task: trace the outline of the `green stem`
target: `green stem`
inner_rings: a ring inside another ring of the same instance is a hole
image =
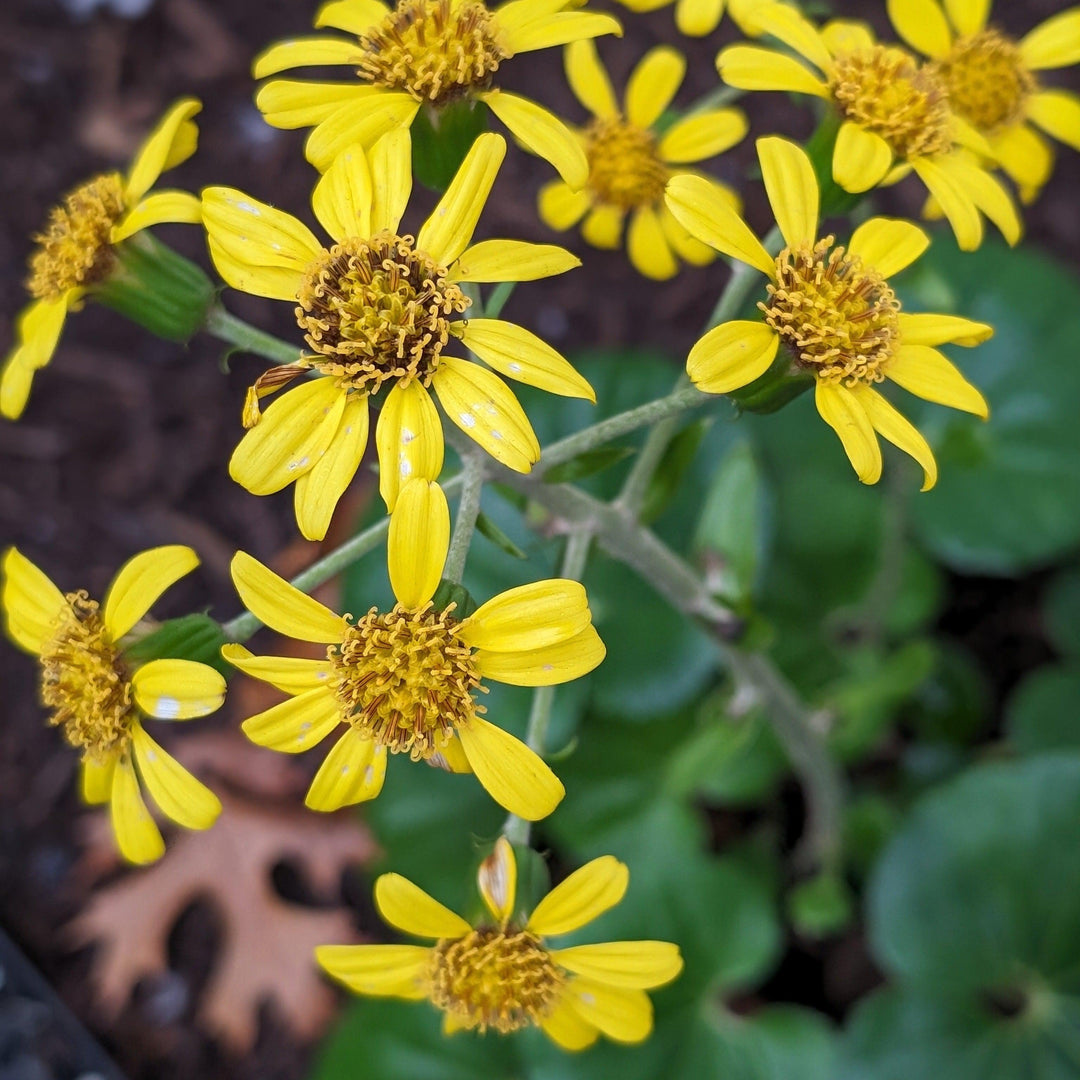
[[[277,363],[292,363],[299,359],[303,350],[299,347],[260,330],[226,311],[218,302],[208,309],[203,328],[208,333],[221,339],[238,348]]]
[[[490,318],[497,318],[515,290],[517,282],[501,282],[493,289],[483,310],[483,316]]]
[[[455,584],[460,584],[479,513],[484,477],[484,467],[481,450],[477,448],[463,454],[463,465],[461,491],[454,528],[442,577]]]

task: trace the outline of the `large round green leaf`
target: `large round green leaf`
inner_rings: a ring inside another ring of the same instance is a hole
[[[1058,666],[1048,665],[1029,674],[1020,684],[1008,702],[1006,713],[1007,728],[1011,740],[1022,753],[1032,753],[1062,749],[1080,749],[1080,664]]]

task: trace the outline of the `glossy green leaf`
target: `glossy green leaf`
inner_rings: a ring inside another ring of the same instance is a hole
[[[1021,753],[1030,754],[1051,750],[1080,749],[1080,664],[1047,666],[1030,673],[1014,691],[1006,706],[1006,725],[1010,740]]]
[[[503,551],[514,558],[521,559],[528,559],[528,554],[512,541],[508,535],[487,515],[481,511],[477,516],[476,523],[476,530]]]

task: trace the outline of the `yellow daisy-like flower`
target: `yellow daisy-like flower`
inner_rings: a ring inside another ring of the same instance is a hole
[[[240,645],[224,646],[223,655],[238,668],[292,695],[287,701],[247,720],[242,728],[254,743],[291,754],[310,749],[343,724],[345,730],[315,777],[305,801],[310,808],[327,811],[375,798],[382,788],[388,753],[399,753],[457,772],[474,772],[493,798],[508,810],[530,821],[547,816],[564,796],[563,784],[531,748],[484,718],[473,694],[484,691],[483,679],[524,686],[554,685],[578,678],[599,665],[606,651],[593,626],[584,589],[578,582],[556,579],[523,586],[504,592],[461,620],[452,605],[437,611],[431,601],[439,585],[450,541],[449,510],[439,485],[415,478],[403,487],[391,519],[388,546],[388,570],[397,603],[390,612],[373,608],[360,618],[338,616],[242,552],[232,562],[233,579],[243,603],[266,625],[293,638],[328,645],[325,661],[254,656]]]
[[[637,13],[647,13],[675,3],[675,21],[680,32],[691,37],[703,37],[713,32],[718,26],[726,9],[732,19],[743,33],[753,36],[758,33],[755,15],[763,0],[689,0],[618,0],[628,9]]]
[[[684,78],[686,63],[684,56],[672,47],[659,46],[644,56],[629,78],[621,111],[593,41],[582,41],[568,46],[565,53],[566,72],[572,89],[594,118],[581,135],[590,167],[587,185],[576,193],[564,181],[554,180],[540,191],[538,207],[542,219],[553,228],[563,231],[585,218],[581,233],[589,243],[601,248],[618,248],[625,216],[630,215],[626,246],[633,266],[645,276],[663,281],[678,273],[678,257],[694,265],[706,265],[715,257],[710,249],[692,238],[664,207],[663,192],[668,178],[686,170],[679,167],[715,156],[739,142],[748,130],[744,113],[731,107],[705,111],[680,119],[660,136],[652,129],[672,101]],[[738,206],[737,195],[715,181],[717,189]]]
[[[316,960],[330,975],[357,994],[428,1001],[443,1013],[443,1032],[448,1035],[461,1030],[510,1032],[537,1025],[564,1050],[579,1051],[591,1046],[601,1034],[618,1043],[633,1044],[645,1040],[653,1029],[653,1005],[645,991],[668,984],[680,974],[684,965],[676,944],[650,940],[551,948],[546,939],[580,929],[623,900],[629,881],[628,867],[611,856],[601,856],[578,869],[543,897],[531,913],[522,911],[516,894],[517,872],[512,846],[501,837],[493,853],[480,866],[477,882],[489,916],[474,927],[404,877],[391,873],[378,877],[373,894],[381,916],[390,926],[416,937],[438,940],[433,946],[403,945],[322,946],[316,950]]]
[[[817,411],[837,433],[860,480],[871,485],[881,477],[882,459],[877,433],[912,456],[925,469],[924,491],[936,483],[937,465],[924,436],[874,388],[886,378],[919,397],[986,417],[989,409],[982,395],[936,347],[948,343],[971,347],[993,336],[991,326],[954,316],[904,313],[888,279],[917,260],[930,244],[920,228],[903,220],[874,218],[857,227],[846,248],[818,235],[819,189],[810,159],[801,148],[780,138],[764,138],[757,143],[766,190],[786,247],[773,259],[743,220],[698,177],[676,177],[668,184],[668,207],[690,232],[719,251],[762,271],[769,279],[766,300],[758,304],[763,319],[727,322],[707,332],[690,351],[686,368],[696,387],[708,393],[728,393],[752,383],[771,367],[781,346],[788,350],[793,371],[814,375]]]
[[[949,92],[941,73],[932,65],[921,65],[904,50],[876,43],[869,29],[858,23],[834,22],[819,30],[790,5],[766,2],[755,16],[760,26],[808,61],[816,72],[788,54],[757,46],[738,45],[723,50],[717,57],[718,70],[726,83],[747,90],[779,90],[816,96],[830,102],[840,119],[832,161],[833,180],[847,192],[862,193],[882,183],[895,182],[914,170],[944,212],[963,250],[977,250],[983,235],[982,214],[992,221],[1011,245],[1019,241],[1021,223],[1009,195],[975,155],[992,156],[986,140],[949,107]]]
[[[596,401],[590,385],[559,353],[519,325],[495,319],[461,319],[471,303],[461,283],[533,280],[563,272],[581,263],[563,248],[506,240],[469,243],[505,153],[503,137],[486,133],[476,141],[444,196],[415,238],[398,230],[411,190],[410,139],[406,131],[384,135],[368,155],[358,148],[345,152],[321,178],[311,198],[315,214],[333,240],[328,249],[296,218],[228,187],[203,191],[203,213],[212,257],[224,280],[237,289],[295,303],[297,320],[314,355],[267,372],[251,391],[244,424],[250,427],[229,462],[232,477],[254,494],[270,494],[295,481],[296,520],[307,539],[323,538],[336,503],[356,472],[368,439],[368,399],[389,383],[376,427],[381,494],[392,510],[401,484],[411,477],[437,478],[443,462],[443,429],[428,387],[436,393],[450,419],[501,463],[519,472],[529,472],[541,449],[526,415],[506,383],[485,366],[444,352],[453,337],[497,372],[552,392]],[[321,376],[287,392],[259,417],[257,399],[304,372]]]
[[[34,301],[19,315],[16,346],[8,358],[0,380],[0,415],[16,420],[24,410],[35,372],[50,363],[69,311],[78,309],[86,296],[114,270],[115,262],[114,246],[150,226],[168,222],[197,223],[200,219],[199,199],[185,191],[165,190],[147,194],[162,173],[179,165],[196,151],[198,130],[191,118],[202,108],[198,100],[187,98],[173,106],[140,148],[126,177],[117,172],[104,173],[82,184],[51,211],[44,231],[35,238],[37,247],[31,258],[27,288]]]
[[[356,81],[345,83],[274,80],[261,87],[255,101],[269,124],[278,128],[313,128],[306,144],[306,157],[324,172],[340,152],[356,144],[371,147],[382,134],[411,124],[423,104],[435,109],[466,98],[483,102],[527,148],[550,161],[568,183],[580,188],[588,172],[578,141],[559,119],[532,100],[491,87],[492,80],[504,62],[515,55],[606,34],[622,34],[618,21],[609,14],[567,9],[569,0],[512,0],[492,11],[480,0],[400,0],[392,10],[378,0],[331,0],[318,11],[314,24],[354,35],[354,40],[319,36],[282,42],[268,48],[254,63],[253,74],[258,79],[298,67],[344,65],[355,69]]]
[[[1052,174],[1054,150],[1036,128],[1076,149],[1080,149],[1080,97],[1063,89],[1041,88],[1037,72],[1080,64],[1080,6],[1051,17],[1018,41],[988,24],[991,0],[944,0],[944,10],[937,0],[889,0],[888,13],[898,33],[911,47],[931,58],[931,66],[947,87],[951,109],[987,139],[994,158],[1017,185],[1024,201],[1032,201]]]
[[[4,556],[2,601],[8,634],[17,645],[40,658],[42,703],[52,712],[50,723],[61,728],[66,741],[82,753],[82,794],[88,805],[110,803],[112,826],[121,854],[135,864],[156,861],[165,851],[162,837],[140,793],[140,780],[164,815],[186,828],[202,830],[212,826],[222,807],[214,794],[192,776],[145,732],[140,715],[178,721],[208,715],[221,707],[226,683],[217,671],[201,663],[178,659],[157,659],[139,665],[124,656],[130,634],[161,594],[199,564],[198,556],[187,546],[166,546],[140,553],[123,566],[110,586],[102,606],[82,591],[63,594],[37,566],[12,547]]]

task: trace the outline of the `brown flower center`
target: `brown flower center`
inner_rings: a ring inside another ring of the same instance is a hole
[[[600,201],[628,210],[639,206],[655,204],[662,199],[665,185],[669,177],[669,170],[658,156],[656,139],[652,132],[635,126],[619,118],[594,120],[586,130],[586,151],[590,170],[588,185]]]
[[[980,131],[989,132],[1014,123],[1023,118],[1026,102],[1037,89],[1037,80],[1023,62],[1017,44],[993,29],[956,41],[951,53],[934,66],[948,89],[950,104],[954,111]]]

